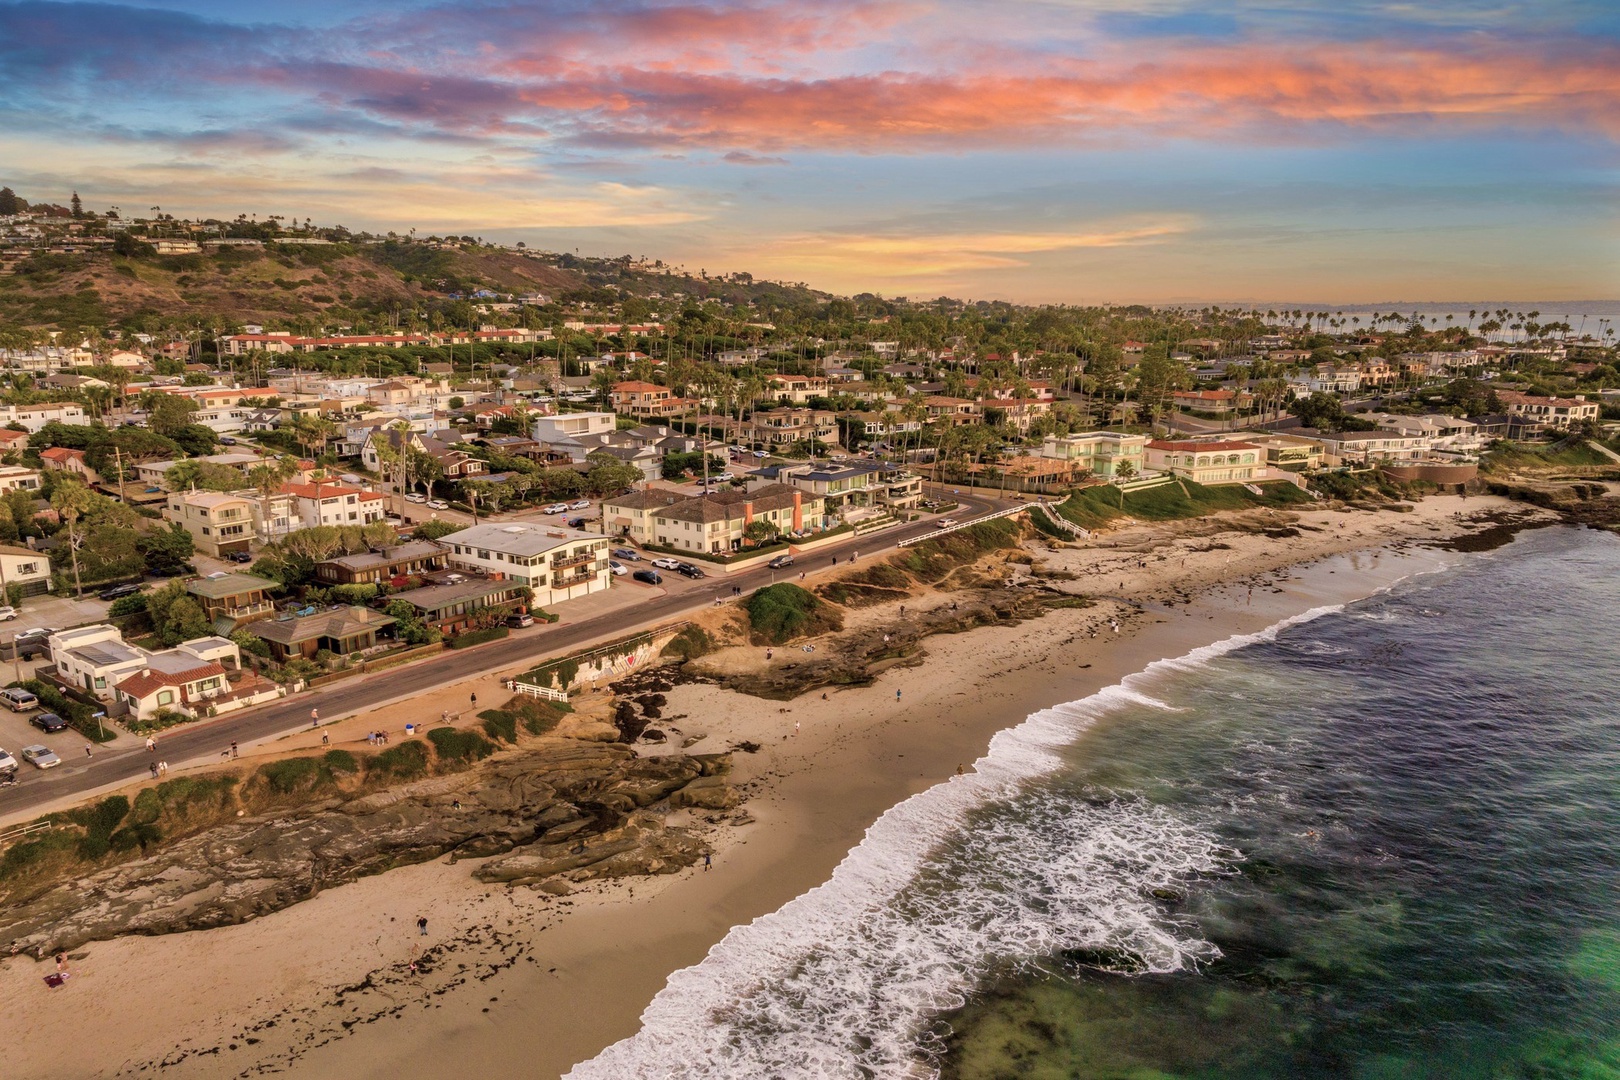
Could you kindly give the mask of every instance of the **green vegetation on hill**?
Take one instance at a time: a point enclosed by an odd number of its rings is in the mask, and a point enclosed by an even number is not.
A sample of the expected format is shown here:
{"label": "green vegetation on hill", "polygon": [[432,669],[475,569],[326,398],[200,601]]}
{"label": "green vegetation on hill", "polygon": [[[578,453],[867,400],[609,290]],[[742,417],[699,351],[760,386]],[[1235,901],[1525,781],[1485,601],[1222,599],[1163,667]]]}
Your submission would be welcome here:
{"label": "green vegetation on hill", "polygon": [[796,638],[842,629],[842,618],[810,592],[792,583],[779,583],[756,591],[749,597],[746,606],[751,628],[751,639],[756,645],[780,645]]}
{"label": "green vegetation on hill", "polygon": [[1286,507],[1310,501],[1310,496],[1290,483],[1280,482],[1258,485],[1263,493],[1258,496],[1241,484],[1205,486],[1184,479],[1171,483],[1125,493],[1112,485],[1099,485],[1075,491],[1056,508],[1067,521],[1092,530],[1124,517],[1148,521],[1166,521],[1198,517],[1224,511],[1251,509],[1259,507]]}
{"label": "green vegetation on hill", "polygon": [[1565,468],[1594,467],[1619,467],[1615,461],[1595,449],[1583,438],[1571,438],[1545,445],[1499,442],[1482,458],[1483,471],[1495,473],[1533,471]]}
{"label": "green vegetation on hill", "polygon": [[931,540],[912,545],[893,557],[890,562],[925,583],[937,583],[959,566],[966,565],[993,551],[1016,547],[1023,532],[1023,524],[1015,518],[1007,517],[978,523]]}

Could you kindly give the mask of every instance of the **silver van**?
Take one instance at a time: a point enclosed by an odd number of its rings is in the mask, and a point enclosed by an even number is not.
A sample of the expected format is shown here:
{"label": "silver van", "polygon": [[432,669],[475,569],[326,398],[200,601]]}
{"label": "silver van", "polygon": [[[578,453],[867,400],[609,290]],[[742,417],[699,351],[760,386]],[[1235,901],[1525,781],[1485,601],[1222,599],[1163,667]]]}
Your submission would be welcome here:
{"label": "silver van", "polygon": [[24,712],[37,708],[40,703],[34,694],[20,687],[11,687],[0,691],[0,699],[15,712]]}

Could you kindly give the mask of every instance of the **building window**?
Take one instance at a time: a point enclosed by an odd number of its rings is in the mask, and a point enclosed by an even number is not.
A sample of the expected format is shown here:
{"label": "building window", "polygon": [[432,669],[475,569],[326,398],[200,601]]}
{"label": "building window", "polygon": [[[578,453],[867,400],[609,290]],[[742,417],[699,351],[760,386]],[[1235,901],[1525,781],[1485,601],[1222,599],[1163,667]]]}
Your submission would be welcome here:
{"label": "building window", "polygon": [[158,693],[156,701],[159,706],[171,705],[174,701],[174,694],[172,690],[165,689]]}

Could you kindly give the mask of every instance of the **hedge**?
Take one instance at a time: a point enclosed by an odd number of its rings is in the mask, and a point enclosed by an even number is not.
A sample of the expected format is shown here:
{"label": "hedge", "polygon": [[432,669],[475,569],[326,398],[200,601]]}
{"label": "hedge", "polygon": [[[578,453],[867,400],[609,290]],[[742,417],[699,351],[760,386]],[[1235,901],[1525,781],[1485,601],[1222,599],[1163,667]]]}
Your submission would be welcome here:
{"label": "hedge", "polygon": [[116,732],[94,717],[99,710],[69,698],[53,685],[38,679],[30,679],[18,684],[35,695],[47,711],[53,712],[65,719],[77,732],[93,742],[108,742],[116,737]]}
{"label": "hedge", "polygon": [[504,638],[510,635],[509,627],[497,626],[468,631],[457,635],[446,642],[451,649],[462,649]]}
{"label": "hedge", "polygon": [[434,744],[441,762],[454,763],[480,760],[494,753],[497,747],[476,732],[459,730],[451,727],[441,727],[427,731],[427,738]]}
{"label": "hedge", "polygon": [[841,618],[807,590],[790,583],[780,583],[757,590],[746,602],[754,643],[780,645],[794,638],[842,628]]}
{"label": "hedge", "polygon": [[366,772],[384,779],[412,779],[423,775],[427,772],[428,756],[425,744],[418,740],[412,739],[365,759]]}

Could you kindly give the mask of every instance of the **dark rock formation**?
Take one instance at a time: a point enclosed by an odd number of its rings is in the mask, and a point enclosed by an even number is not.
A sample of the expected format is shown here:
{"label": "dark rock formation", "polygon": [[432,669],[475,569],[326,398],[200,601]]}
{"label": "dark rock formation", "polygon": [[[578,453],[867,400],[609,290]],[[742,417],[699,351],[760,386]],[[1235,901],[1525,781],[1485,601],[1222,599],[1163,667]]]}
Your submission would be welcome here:
{"label": "dark rock formation", "polygon": [[435,777],[364,796],[234,821],[168,846],[160,853],[57,886],[0,916],[0,950],[45,955],[129,933],[163,934],[239,923],[313,897],[326,888],[449,853],[456,858],[507,855],[476,872],[480,880],[534,883],[567,872],[571,880],[673,872],[698,860],[707,845],[685,829],[667,827],[648,807],[667,799],[670,805],[729,809],[739,798],[726,779],[731,764],[725,755],[640,758],[621,745],[560,740],[498,757],[471,771]]}

